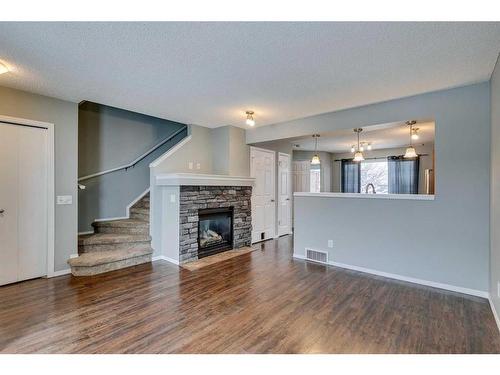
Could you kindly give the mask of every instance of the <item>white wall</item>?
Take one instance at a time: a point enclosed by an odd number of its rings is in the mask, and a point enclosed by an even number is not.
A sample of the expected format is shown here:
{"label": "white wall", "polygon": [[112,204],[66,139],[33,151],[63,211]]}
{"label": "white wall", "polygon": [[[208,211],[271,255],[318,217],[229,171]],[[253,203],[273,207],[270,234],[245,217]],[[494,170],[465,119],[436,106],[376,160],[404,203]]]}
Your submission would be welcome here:
{"label": "white wall", "polygon": [[[432,201],[378,200],[335,198],[331,199],[295,198],[294,252],[304,254],[305,247],[312,247],[329,252],[333,260],[343,263],[411,277],[483,291],[489,291],[489,257],[490,125],[490,91],[489,82],[411,97],[311,117],[289,122],[247,130],[247,142],[256,142],[357,127],[415,119],[435,119],[436,127],[435,141],[436,181],[436,199]],[[334,250],[327,249],[327,239],[334,239]],[[419,223],[419,232],[412,231],[412,222]]]}
{"label": "white wall", "polygon": [[[332,170],[333,154],[326,152],[321,152],[318,152],[321,161],[320,168],[320,192],[332,192]],[[311,160],[315,153],[314,151],[293,150],[293,161],[300,161]]]}
{"label": "white wall", "polygon": [[[416,152],[420,155],[419,166],[419,194],[425,194],[425,169],[433,169],[434,144],[430,143],[423,145],[414,145]],[[353,157],[353,153],[337,153],[332,155],[332,192],[341,192],[341,159],[348,159]],[[406,148],[394,148],[390,149],[381,149],[369,151],[365,151],[364,154],[365,158],[384,158],[391,156],[404,155]]]}
{"label": "white wall", "polygon": [[57,271],[69,268],[67,262],[71,254],[77,253],[77,183],[78,139],[78,104],[13,89],[0,87],[0,115],[22,118],[53,123],[55,128],[55,195],[72,195],[74,204],[68,205],[55,205],[55,270]]}
{"label": "white wall", "polygon": [[[498,60],[491,80],[491,190],[491,207],[490,214],[491,220],[490,224],[491,240],[490,269],[490,291],[491,299],[494,304],[497,314],[500,314],[500,299],[498,287],[500,280],[500,63]],[[500,329],[500,321],[498,323]]]}

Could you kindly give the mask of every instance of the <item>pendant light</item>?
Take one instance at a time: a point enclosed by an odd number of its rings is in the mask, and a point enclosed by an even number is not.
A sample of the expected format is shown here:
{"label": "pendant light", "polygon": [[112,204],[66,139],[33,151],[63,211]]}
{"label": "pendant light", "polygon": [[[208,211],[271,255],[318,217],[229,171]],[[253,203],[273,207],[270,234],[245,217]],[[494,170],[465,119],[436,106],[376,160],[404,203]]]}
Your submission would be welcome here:
{"label": "pendant light", "polygon": [[413,125],[416,124],[416,121],[412,120],[413,121],[407,121],[406,124],[407,125],[409,126],[410,132],[410,142],[409,146],[406,150],[404,157],[405,158],[414,158],[418,156],[415,149],[412,144],[412,142],[413,136],[412,138],[413,132]]}
{"label": "pendant light", "polygon": [[255,125],[255,121],[253,117],[254,113],[254,111],[249,110],[247,111],[246,112],[247,117],[246,120],[246,124],[250,126],[254,126]]}
{"label": "pendant light", "polygon": [[363,154],[360,150],[360,140],[359,142],[360,132],[364,129],[360,128],[356,128],[353,130],[357,135],[357,149],[354,155],[354,157],[353,161],[358,162],[365,160]]}
{"label": "pendant light", "polygon": [[315,154],[312,158],[311,161],[311,165],[319,165],[321,162],[318,153],[317,149],[318,147],[318,138],[321,136],[318,134],[314,134],[313,137],[314,140],[315,138]]}

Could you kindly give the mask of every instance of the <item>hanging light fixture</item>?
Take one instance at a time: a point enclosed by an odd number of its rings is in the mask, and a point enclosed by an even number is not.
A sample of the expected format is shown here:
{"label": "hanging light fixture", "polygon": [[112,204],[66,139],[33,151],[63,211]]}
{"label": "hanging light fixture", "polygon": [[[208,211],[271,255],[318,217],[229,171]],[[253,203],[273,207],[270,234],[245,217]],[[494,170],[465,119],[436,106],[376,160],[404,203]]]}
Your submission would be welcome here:
{"label": "hanging light fixture", "polygon": [[355,145],[352,145],[350,150],[352,154],[353,153],[356,151]]}
{"label": "hanging light fixture", "polygon": [[364,129],[360,128],[356,128],[353,130],[356,134],[357,132],[357,149],[354,155],[354,157],[353,161],[359,162],[365,160],[362,152],[360,149],[360,140],[359,142],[360,132]]}
{"label": "hanging light fixture", "polygon": [[415,149],[412,144],[413,134],[413,125],[416,124],[416,121],[412,120],[413,121],[407,121],[406,124],[407,125],[409,126],[410,132],[410,143],[405,153],[404,158],[414,158],[418,156]]}
{"label": "hanging light fixture", "polygon": [[254,126],[255,125],[255,121],[253,117],[254,113],[254,111],[249,110],[247,111],[246,112],[247,117],[246,120],[246,124],[250,126]]}
{"label": "hanging light fixture", "polygon": [[367,146],[367,150],[370,150],[368,151],[372,150],[372,146],[371,143],[368,143]]}
{"label": "hanging light fixture", "polygon": [[311,161],[311,165],[317,165],[321,163],[318,153],[317,149],[318,147],[318,138],[321,136],[318,134],[314,134],[313,137],[314,140],[315,138],[315,154],[312,158]]}
{"label": "hanging light fixture", "polygon": [[418,140],[419,138],[418,132],[419,128],[414,128],[413,127],[412,132],[411,138],[414,140]]}

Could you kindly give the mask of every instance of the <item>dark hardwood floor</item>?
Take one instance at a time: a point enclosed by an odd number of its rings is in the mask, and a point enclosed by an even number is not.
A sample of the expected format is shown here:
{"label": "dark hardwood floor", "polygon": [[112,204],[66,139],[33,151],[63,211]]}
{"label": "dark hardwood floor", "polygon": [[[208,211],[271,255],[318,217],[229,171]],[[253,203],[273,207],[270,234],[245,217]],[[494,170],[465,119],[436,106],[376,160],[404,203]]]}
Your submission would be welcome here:
{"label": "dark hardwood floor", "polygon": [[51,279],[39,279],[0,287],[0,353],[322,353],[500,353],[500,337],[488,302],[483,299],[291,259],[291,238],[285,237],[261,245],[262,249],[194,272],[184,270],[163,261],[112,272],[100,276],[76,278],[67,276]]}

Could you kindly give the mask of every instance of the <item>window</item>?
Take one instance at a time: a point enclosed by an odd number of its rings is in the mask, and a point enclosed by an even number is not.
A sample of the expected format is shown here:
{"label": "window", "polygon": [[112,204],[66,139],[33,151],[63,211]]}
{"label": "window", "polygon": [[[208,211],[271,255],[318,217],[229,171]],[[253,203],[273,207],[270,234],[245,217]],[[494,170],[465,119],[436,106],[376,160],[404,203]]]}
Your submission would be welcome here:
{"label": "window", "polygon": [[[374,191],[378,194],[387,194],[389,181],[388,174],[388,160],[378,160],[366,160],[362,162],[360,166],[361,188],[361,193],[366,193],[367,186],[372,183]],[[371,185],[368,192],[372,193]]]}
{"label": "window", "polygon": [[321,191],[321,174],[320,165],[311,165],[310,174],[310,192],[315,193],[317,193]]}

